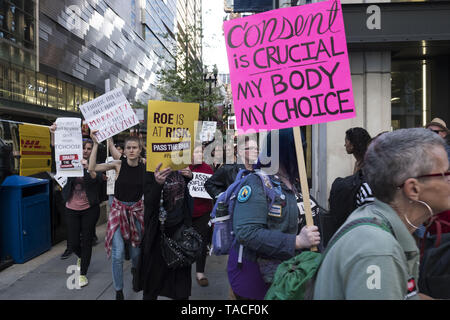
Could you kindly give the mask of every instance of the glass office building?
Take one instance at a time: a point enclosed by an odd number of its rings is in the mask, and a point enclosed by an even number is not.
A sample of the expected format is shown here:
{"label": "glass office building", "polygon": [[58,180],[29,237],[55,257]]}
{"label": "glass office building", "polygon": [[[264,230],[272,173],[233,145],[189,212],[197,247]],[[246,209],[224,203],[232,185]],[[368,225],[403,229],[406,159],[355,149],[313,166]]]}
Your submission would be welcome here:
{"label": "glass office building", "polygon": [[[150,99],[160,98],[157,88],[157,72],[169,63],[173,62],[177,48],[176,36],[180,29],[178,22],[178,4],[181,0],[123,0],[56,1],[9,0],[0,0],[0,118],[23,121],[47,123],[60,116],[79,116],[79,106],[105,92],[105,80],[109,79],[110,89],[120,88],[131,103],[138,102],[145,104]],[[199,0],[183,0],[184,5],[199,2]],[[197,19],[201,19],[201,12]]]}

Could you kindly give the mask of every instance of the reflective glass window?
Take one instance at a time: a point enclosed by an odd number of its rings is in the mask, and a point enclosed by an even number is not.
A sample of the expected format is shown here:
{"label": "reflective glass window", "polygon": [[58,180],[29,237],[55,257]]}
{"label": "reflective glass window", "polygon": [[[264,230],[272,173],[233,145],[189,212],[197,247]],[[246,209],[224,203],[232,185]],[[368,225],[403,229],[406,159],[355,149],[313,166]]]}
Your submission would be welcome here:
{"label": "reflective glass window", "polygon": [[32,104],[36,104],[36,74],[34,71],[26,70],[25,73],[25,102]]}
{"label": "reflective glass window", "polygon": [[82,88],[82,100],[81,104],[83,104],[89,101],[89,90],[85,88]]}
{"label": "reflective glass window", "polygon": [[37,76],[36,88],[35,88],[37,96],[37,104],[42,106],[46,106],[47,104],[47,76],[43,74],[38,73]]}
{"label": "reflective glass window", "polygon": [[75,86],[75,111],[79,111],[79,107],[82,103],[81,87],[77,86]]}
{"label": "reflective glass window", "polygon": [[57,89],[58,95],[58,109],[66,110],[66,82],[59,80],[58,81],[58,91]]}
{"label": "reflective glass window", "polygon": [[72,84],[68,83],[66,85],[66,99],[67,103],[66,110],[69,111],[74,111],[75,109],[75,100],[74,87]]}
{"label": "reflective glass window", "polygon": [[391,75],[392,79],[391,84],[391,97],[392,125],[393,129],[418,127],[422,126],[423,118],[423,110],[425,109],[423,103],[423,89],[424,73],[422,60],[393,60],[392,63]]}
{"label": "reflective glass window", "polygon": [[48,96],[48,107],[53,108],[58,108],[57,103],[58,105],[58,97],[57,86],[57,82],[56,78],[49,76],[48,77],[48,88],[47,92]]}

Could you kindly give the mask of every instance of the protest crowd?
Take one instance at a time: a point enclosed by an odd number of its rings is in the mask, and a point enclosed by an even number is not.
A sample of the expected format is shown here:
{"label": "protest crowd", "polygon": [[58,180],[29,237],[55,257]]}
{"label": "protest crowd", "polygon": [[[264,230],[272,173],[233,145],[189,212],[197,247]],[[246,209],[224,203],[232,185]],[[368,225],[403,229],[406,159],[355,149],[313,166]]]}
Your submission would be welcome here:
{"label": "protest crowd", "polygon": [[[68,226],[68,247],[62,259],[75,252],[80,269],[79,287],[89,284],[89,267],[95,235],[102,182],[108,177],[113,181],[105,242],[106,255],[111,261],[111,272],[116,299],[124,301],[124,260],[131,260],[132,288],[146,300],[155,300],[162,296],[176,300],[190,299],[193,280],[201,287],[214,286],[208,277],[207,259],[209,255],[225,256],[230,300],[359,300],[450,299],[450,132],[444,120],[435,118],[425,125],[426,116],[419,127],[371,133],[359,126],[342,130],[342,147],[355,163],[348,176],[335,178],[327,195],[328,203],[320,203],[310,193],[305,166],[304,149],[311,148],[305,136],[305,126],[355,118],[356,113],[343,19],[339,1],[326,1],[295,9],[291,8],[225,21],[223,29],[228,57],[237,139],[223,139],[220,128],[213,127],[212,137],[205,139],[198,124],[200,104],[194,103],[149,100],[147,112],[147,138],[131,134],[123,140],[124,132],[140,123],[124,94],[117,88],[79,107],[91,131],[85,143],[71,141],[80,125],[71,118],[59,118],[50,129],[58,156],[56,162],[60,171],[69,174],[63,190]],[[105,148],[113,157],[107,161],[98,158],[100,148]],[[78,146],[78,155],[60,152],[67,146]],[[329,157],[320,162],[315,170],[327,169]],[[58,135],[59,129],[66,130],[66,145]]]}
{"label": "protest crowd", "polygon": [[[450,156],[449,131],[443,119],[435,118],[424,128],[403,129],[381,133],[372,139],[364,128],[349,128],[343,136],[345,150],[355,157],[354,172],[349,177],[335,179],[329,195],[329,211],[310,198],[314,225],[307,225],[292,128],[279,130],[274,144],[271,132],[259,145],[255,135],[244,136],[236,145],[219,146],[212,141],[197,144],[193,151],[191,161],[182,169],[174,170],[159,163],[153,172],[146,171],[146,163],[153,154],[143,152],[145,143],[141,137],[129,135],[122,144],[109,137],[108,148],[114,160],[106,163],[96,163],[99,145],[95,129],[83,143],[83,177],[69,177],[62,191],[66,209],[68,232],[67,249],[61,259],[76,253],[80,287],[88,285],[88,270],[99,212],[100,190],[106,171],[115,170],[114,193],[111,197],[105,244],[106,254],[111,260],[111,272],[117,300],[123,300],[123,263],[125,259],[132,261],[133,290],[143,292],[143,299],[157,299],[158,295],[180,300],[189,300],[192,285],[191,266],[196,265],[195,281],[202,287],[210,285],[205,267],[208,254],[228,254],[227,274],[230,287],[230,299],[245,300],[282,299],[412,299],[449,298],[448,250],[450,225]],[[189,185],[196,174],[206,175],[197,182],[210,197],[191,195]],[[304,268],[313,274],[308,280],[292,271],[287,277],[286,268]],[[278,163],[264,162],[262,155],[272,157],[278,151]],[[433,240],[438,235],[444,250],[435,250]],[[56,123],[49,128],[53,137],[57,127]],[[226,157],[234,161],[223,164]]]}

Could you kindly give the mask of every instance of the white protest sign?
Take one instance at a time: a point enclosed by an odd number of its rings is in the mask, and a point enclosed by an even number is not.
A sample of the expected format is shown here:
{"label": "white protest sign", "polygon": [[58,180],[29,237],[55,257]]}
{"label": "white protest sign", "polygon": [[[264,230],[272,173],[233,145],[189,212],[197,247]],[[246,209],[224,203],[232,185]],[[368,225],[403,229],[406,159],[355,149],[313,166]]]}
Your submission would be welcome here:
{"label": "white protest sign", "polygon": [[144,123],[145,121],[145,114],[144,109],[136,109],[134,110],[137,116],[140,123]]}
{"label": "white protest sign", "polygon": [[[116,176],[116,171],[114,170],[108,170],[107,172],[106,170],[107,182],[107,195],[114,195],[114,191]],[[108,157],[106,161],[108,163],[114,161],[113,157]]]}
{"label": "white protest sign", "polygon": [[193,179],[189,182],[188,186],[190,194],[193,198],[197,198],[212,199],[205,189],[204,187],[204,183],[213,175],[204,173],[197,172],[193,172]]}
{"label": "white protest sign", "polygon": [[98,141],[101,142],[125,130],[138,124],[139,122],[138,118],[120,88],[110,91],[99,97],[80,106],[80,109],[84,117],[86,122],[91,130],[98,130],[96,136]]}
{"label": "white protest sign", "polygon": [[210,141],[214,139],[215,132],[217,127],[217,122],[213,121],[203,121],[202,128],[202,130],[200,134],[200,138],[202,142],[205,142]]}
{"label": "white protest sign", "polygon": [[57,118],[56,122],[55,141],[55,158],[57,174],[58,177],[83,177],[83,167],[81,162],[83,158],[83,152],[81,128],[81,118]]}
{"label": "white protest sign", "polygon": [[54,178],[57,183],[62,187],[60,188],[65,188],[63,187],[67,184],[68,178],[64,176],[61,176],[55,175]]}

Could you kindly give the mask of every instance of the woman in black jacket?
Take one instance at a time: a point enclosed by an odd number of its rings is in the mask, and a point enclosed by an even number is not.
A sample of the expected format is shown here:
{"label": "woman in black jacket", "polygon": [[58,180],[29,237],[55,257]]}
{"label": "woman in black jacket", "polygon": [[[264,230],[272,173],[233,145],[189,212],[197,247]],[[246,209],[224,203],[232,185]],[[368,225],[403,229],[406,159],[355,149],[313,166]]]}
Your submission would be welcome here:
{"label": "woman in black jacket", "polygon": [[165,222],[165,234],[170,238],[184,223],[187,227],[192,225],[192,219],[193,201],[189,194],[187,184],[192,178],[192,173],[188,168],[178,171],[173,171],[169,168],[159,171],[161,164],[156,168],[155,173],[147,172],[144,189],[144,226],[145,230],[141,244],[141,254],[138,268],[138,272],[144,300],[156,300],[158,296],[164,296],[178,300],[187,300],[191,293],[191,266],[174,269],[169,269],[162,256],[161,249],[161,234],[159,216],[161,203],[167,213],[167,218]]}
{"label": "woman in black jacket", "polygon": [[[100,214],[100,210],[99,203],[100,203],[99,192],[103,179],[101,173],[88,173],[88,164],[87,160],[83,159],[84,173],[84,177],[69,177],[67,182],[62,191],[62,196],[65,203],[65,207],[67,215],[68,239],[68,248],[72,250],[78,257],[77,262],[78,269],[80,270],[80,276],[77,284],[81,287],[88,285],[88,280],[86,276],[88,268],[90,263],[92,251],[92,242],[95,232],[95,227]],[[83,149],[92,148],[93,141],[87,140],[83,142]]]}

